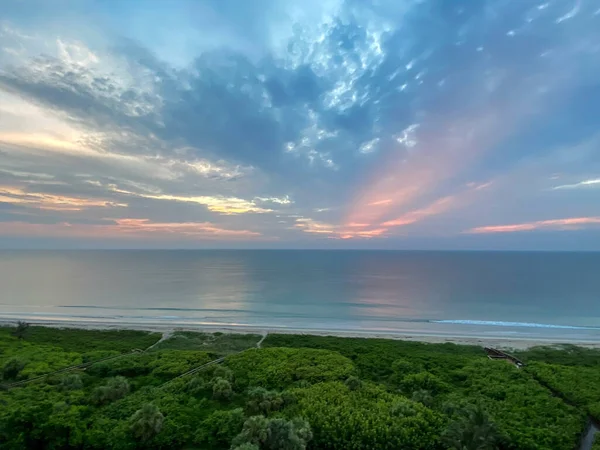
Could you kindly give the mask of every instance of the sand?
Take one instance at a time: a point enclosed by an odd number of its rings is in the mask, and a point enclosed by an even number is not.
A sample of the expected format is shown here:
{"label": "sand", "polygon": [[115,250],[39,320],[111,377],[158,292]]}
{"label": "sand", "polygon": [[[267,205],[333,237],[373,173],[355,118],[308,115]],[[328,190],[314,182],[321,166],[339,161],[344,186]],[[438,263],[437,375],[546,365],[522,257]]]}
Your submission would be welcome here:
{"label": "sand", "polygon": [[[267,327],[237,326],[226,327],[205,325],[176,327],[163,323],[144,323],[132,322],[128,323],[120,322],[89,321],[71,320],[28,320],[29,324],[63,328],[93,329],[112,330],[142,330],[162,333],[164,337],[168,338],[176,331],[191,331],[212,333],[216,332],[227,333],[249,333],[266,335],[270,333],[304,335],[391,339],[430,343],[452,343],[462,345],[473,345],[511,350],[520,350],[538,346],[557,346],[563,344],[571,344],[589,348],[600,348],[600,342],[551,339],[541,339],[490,337],[478,337],[468,336],[416,333],[411,334],[390,332],[354,331],[337,331],[314,329],[299,329]],[[0,318],[0,325],[16,324],[16,320]]]}

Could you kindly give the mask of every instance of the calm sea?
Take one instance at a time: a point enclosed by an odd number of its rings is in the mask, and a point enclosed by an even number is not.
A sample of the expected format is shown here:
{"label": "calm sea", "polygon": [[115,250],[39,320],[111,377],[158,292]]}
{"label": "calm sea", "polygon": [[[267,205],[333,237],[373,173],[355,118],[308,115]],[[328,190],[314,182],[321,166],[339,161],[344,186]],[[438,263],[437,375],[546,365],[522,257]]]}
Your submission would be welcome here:
{"label": "calm sea", "polygon": [[453,335],[580,339],[600,341],[600,253],[447,252],[357,251],[0,251],[0,318],[31,320],[64,320],[157,323],[178,325],[257,326],[314,330],[369,331],[449,334]]}

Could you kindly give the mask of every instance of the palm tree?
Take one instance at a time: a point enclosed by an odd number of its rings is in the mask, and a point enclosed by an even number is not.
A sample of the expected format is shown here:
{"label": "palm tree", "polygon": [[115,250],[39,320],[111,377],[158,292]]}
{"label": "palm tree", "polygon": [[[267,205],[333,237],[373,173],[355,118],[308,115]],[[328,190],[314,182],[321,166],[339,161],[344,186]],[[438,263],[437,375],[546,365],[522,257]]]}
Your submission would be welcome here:
{"label": "palm tree", "polygon": [[250,443],[246,443],[242,444],[233,448],[233,450],[259,450],[259,448],[257,445]]}
{"label": "palm tree", "polygon": [[242,431],[232,442],[233,446],[239,446],[245,443],[249,443],[257,445],[260,445],[267,440],[268,434],[269,420],[264,417],[265,416],[253,416],[249,418],[244,422]]}
{"label": "palm tree", "polygon": [[231,398],[233,394],[232,388],[230,382],[222,378],[216,377],[213,382],[213,398],[218,399],[222,399],[226,400]]}
{"label": "palm tree", "polygon": [[18,321],[17,324],[16,328],[12,331],[12,335],[16,337],[20,340],[24,339],[24,338],[29,327],[29,323],[28,325],[27,323],[22,321]]}
{"label": "palm tree", "polygon": [[[246,420],[241,433],[233,439],[232,445],[232,449],[237,450],[241,449],[243,444],[249,444],[267,450],[305,450],[307,442],[312,438],[312,432],[309,423],[305,420],[301,418],[295,418],[290,421],[280,418],[268,419],[263,416],[252,416]],[[249,446],[247,450],[252,449]]]}
{"label": "palm tree", "polygon": [[488,415],[480,406],[469,409],[462,413],[463,417],[451,424],[444,434],[444,439],[450,450],[494,450],[498,449],[499,439],[499,433],[494,423],[490,421]]}
{"label": "palm tree", "polygon": [[150,403],[146,404],[133,414],[130,420],[131,422],[131,430],[136,438],[137,438],[143,442],[146,442],[156,435],[161,431],[164,421],[164,417],[156,405]]}

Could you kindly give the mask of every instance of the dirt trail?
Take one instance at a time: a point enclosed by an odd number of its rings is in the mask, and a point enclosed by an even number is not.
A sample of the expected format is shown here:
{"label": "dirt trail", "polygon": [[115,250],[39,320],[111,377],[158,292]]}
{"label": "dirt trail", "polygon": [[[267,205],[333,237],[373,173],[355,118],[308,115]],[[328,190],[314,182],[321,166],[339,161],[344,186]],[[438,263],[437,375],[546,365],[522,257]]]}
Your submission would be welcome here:
{"label": "dirt trail", "polygon": [[150,350],[162,342],[170,338],[173,334],[173,330],[168,330],[163,332],[162,336],[157,342],[153,344],[144,351],[148,351]]}
{"label": "dirt trail", "polygon": [[590,420],[590,424],[587,431],[583,437],[580,445],[579,450],[591,450],[595,439],[597,434],[600,433],[600,430],[594,422]]}
{"label": "dirt trail", "polygon": [[263,342],[266,338],[268,336],[268,332],[264,332],[261,339],[257,342],[256,347],[260,349]]}

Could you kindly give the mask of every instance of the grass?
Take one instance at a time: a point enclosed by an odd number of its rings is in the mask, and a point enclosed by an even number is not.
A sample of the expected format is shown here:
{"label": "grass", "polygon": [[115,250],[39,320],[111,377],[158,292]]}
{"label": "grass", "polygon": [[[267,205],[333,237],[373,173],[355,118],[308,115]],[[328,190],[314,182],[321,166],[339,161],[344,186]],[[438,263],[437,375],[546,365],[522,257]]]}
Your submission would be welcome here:
{"label": "grass", "polygon": [[151,350],[197,350],[211,352],[221,356],[227,355],[248,349],[256,346],[257,342],[261,339],[261,335],[253,334],[235,334],[213,333],[207,333],[183,331],[177,331],[170,338],[162,342]]}

